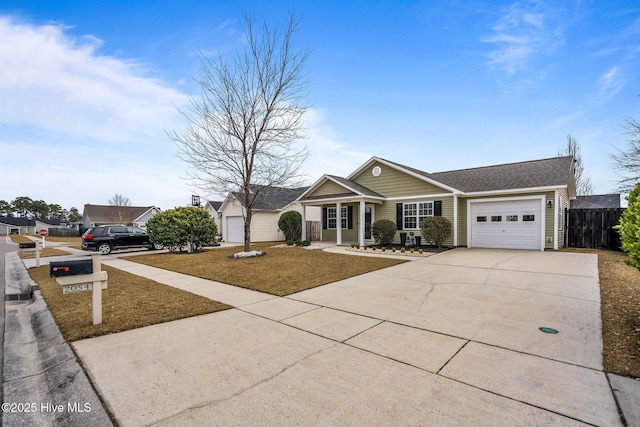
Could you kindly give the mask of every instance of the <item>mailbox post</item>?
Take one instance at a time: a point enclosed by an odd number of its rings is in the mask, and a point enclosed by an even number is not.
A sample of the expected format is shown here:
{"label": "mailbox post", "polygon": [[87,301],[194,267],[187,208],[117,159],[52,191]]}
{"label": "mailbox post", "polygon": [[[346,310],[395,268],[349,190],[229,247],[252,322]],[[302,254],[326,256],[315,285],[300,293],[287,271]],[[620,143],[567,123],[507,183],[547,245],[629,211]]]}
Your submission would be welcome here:
{"label": "mailbox post", "polygon": [[56,282],[62,286],[62,290],[65,295],[81,292],[92,291],[92,316],[93,326],[102,323],[102,289],[107,289],[107,272],[101,270],[101,254],[98,252],[93,252],[91,260],[68,261],[54,262],[50,263],[50,275],[56,277]]}
{"label": "mailbox post", "polygon": [[21,243],[19,244],[19,248],[21,249],[23,254],[27,255],[28,254],[35,254],[36,258],[36,267],[40,267],[40,254],[41,248],[37,246],[36,242],[31,242],[27,243]]}

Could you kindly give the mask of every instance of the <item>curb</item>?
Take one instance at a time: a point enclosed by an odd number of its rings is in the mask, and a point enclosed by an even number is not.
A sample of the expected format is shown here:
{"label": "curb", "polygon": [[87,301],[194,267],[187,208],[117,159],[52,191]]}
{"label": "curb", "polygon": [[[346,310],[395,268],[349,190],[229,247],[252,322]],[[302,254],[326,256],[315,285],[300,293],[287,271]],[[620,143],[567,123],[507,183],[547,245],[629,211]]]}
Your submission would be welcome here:
{"label": "curb", "polygon": [[[32,301],[5,301],[4,374],[3,390],[4,394],[2,426],[112,426],[113,424],[70,347],[64,340],[39,290],[34,290]],[[6,278],[21,277],[20,287],[27,285],[31,288],[36,285],[29,277],[27,282],[24,278],[26,270],[19,257],[6,257]]]}

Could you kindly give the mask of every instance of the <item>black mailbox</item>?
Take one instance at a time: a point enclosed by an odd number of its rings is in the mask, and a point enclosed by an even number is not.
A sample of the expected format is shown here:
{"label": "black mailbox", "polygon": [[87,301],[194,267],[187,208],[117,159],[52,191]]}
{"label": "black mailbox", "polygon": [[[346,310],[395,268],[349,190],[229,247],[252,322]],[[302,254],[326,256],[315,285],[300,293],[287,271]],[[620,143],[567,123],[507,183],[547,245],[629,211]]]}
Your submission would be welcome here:
{"label": "black mailbox", "polygon": [[19,248],[22,249],[32,248],[36,248],[36,243],[34,242],[30,242],[26,243],[19,243]]}
{"label": "black mailbox", "polygon": [[50,277],[56,277],[77,275],[92,274],[93,272],[93,267],[92,260],[77,260],[73,261],[68,261],[50,262]]}

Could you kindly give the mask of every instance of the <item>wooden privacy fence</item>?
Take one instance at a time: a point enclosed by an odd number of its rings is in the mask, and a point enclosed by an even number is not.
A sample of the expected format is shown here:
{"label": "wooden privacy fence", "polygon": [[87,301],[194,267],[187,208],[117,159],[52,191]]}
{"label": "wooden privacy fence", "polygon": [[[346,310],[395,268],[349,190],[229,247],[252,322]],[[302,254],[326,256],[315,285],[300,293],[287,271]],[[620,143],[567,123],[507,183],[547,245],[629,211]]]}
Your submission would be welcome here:
{"label": "wooden privacy fence", "polygon": [[306,221],[306,239],[310,241],[319,241],[321,238],[321,221]]}
{"label": "wooden privacy fence", "polygon": [[570,209],[566,210],[566,216],[567,225],[565,231],[565,242],[567,247],[604,249],[615,250],[621,250],[620,235],[611,228],[619,223],[619,219],[626,208],[605,208],[601,209]]}
{"label": "wooden privacy fence", "polygon": [[52,227],[48,229],[49,233],[49,236],[62,237],[77,237],[81,235],[80,231],[74,228],[62,228]]}

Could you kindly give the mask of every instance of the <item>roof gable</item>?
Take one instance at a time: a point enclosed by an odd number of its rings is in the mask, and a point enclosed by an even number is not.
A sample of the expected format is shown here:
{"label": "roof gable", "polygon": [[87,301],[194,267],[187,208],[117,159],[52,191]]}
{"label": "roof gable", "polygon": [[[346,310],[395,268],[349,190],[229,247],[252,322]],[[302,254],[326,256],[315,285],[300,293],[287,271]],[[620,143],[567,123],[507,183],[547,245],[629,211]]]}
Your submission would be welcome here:
{"label": "roof gable", "polygon": [[300,200],[328,199],[338,197],[361,196],[384,199],[384,196],[352,180],[332,175],[325,175],[308,189],[305,193],[300,196]]}

